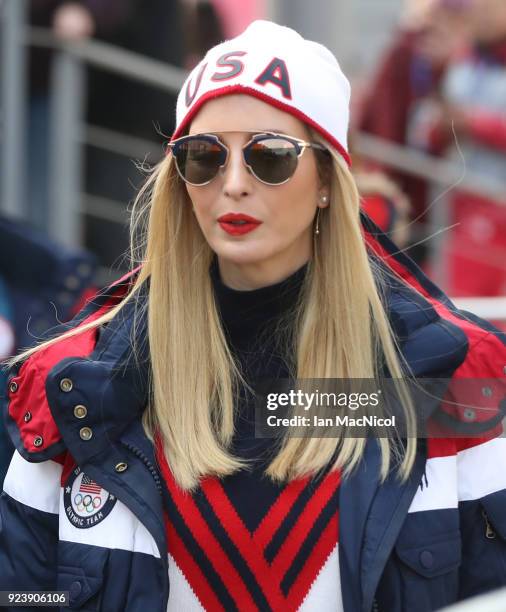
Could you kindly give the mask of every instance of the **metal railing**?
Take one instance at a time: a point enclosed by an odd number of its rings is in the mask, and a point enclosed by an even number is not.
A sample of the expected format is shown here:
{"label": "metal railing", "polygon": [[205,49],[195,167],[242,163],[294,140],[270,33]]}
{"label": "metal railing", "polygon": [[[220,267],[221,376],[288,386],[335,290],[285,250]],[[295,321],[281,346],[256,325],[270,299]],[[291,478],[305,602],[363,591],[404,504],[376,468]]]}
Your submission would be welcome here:
{"label": "metal railing", "polygon": [[2,149],[1,162],[2,196],[1,203],[2,209],[11,216],[23,218],[25,214],[24,205],[24,179],[22,171],[24,154],[25,128],[26,79],[20,77],[24,72],[26,61],[26,50],[21,41],[26,15],[26,0],[13,1],[5,0],[0,6],[2,17],[1,42],[1,70],[2,80],[0,88],[1,94],[1,106],[4,119],[2,123]]}
{"label": "metal railing", "polygon": [[484,319],[502,321],[506,321],[506,297],[475,297],[471,298],[460,298],[454,299],[455,304],[459,309],[471,312]]}
{"label": "metal railing", "polygon": [[[82,212],[123,225],[125,217],[118,213],[122,204],[84,194],[80,170],[83,145],[89,145],[132,158],[144,159],[147,151],[160,151],[160,145],[103,128],[84,124],[82,103],[85,84],[85,66],[89,65],[171,93],[178,92],[187,74],[184,70],[92,39],[71,45],[55,38],[46,29],[24,27],[27,0],[5,0],[0,6],[2,13],[2,107],[5,118],[2,141],[2,192],[1,207],[4,212],[20,217],[24,216],[22,171],[24,119],[26,104],[25,86],[23,78],[27,45],[52,49],[54,54],[51,99],[52,130],[51,157],[51,192],[50,233],[56,240],[69,244],[79,244],[81,233]],[[506,186],[494,183],[490,179],[467,172],[463,176],[463,168],[455,163],[435,158],[369,135],[355,134],[353,147],[359,155],[427,180],[442,193],[430,210],[430,225],[435,235],[429,242],[435,281],[445,287],[445,272],[441,257],[444,234],[437,234],[440,229],[448,226],[448,190],[457,184],[460,189],[499,201],[505,201]]]}

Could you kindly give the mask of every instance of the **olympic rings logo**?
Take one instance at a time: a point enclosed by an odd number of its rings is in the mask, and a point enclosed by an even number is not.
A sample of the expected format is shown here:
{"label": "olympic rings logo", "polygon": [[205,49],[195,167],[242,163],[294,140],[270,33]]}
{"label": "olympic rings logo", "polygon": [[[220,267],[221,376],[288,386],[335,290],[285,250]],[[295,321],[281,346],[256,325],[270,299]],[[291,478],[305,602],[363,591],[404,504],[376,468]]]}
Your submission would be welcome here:
{"label": "olympic rings logo", "polygon": [[90,514],[100,507],[102,502],[101,497],[97,496],[93,498],[91,495],[87,494],[83,496],[81,493],[77,493],[74,498],[74,503],[76,507],[79,512],[86,512]]}

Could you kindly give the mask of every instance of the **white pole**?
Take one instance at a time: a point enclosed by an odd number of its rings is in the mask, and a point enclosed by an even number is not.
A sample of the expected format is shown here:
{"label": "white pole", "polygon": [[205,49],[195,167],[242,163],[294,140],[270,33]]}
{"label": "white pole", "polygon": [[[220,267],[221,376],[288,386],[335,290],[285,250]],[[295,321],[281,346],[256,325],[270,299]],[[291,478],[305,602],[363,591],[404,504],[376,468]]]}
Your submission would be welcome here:
{"label": "white pole", "polygon": [[55,241],[68,246],[78,246],[82,243],[81,228],[82,156],[82,133],[85,92],[85,72],[81,60],[63,49],[54,53],[51,78],[51,109],[50,196],[50,202],[48,232]]}
{"label": "white pole", "polygon": [[23,43],[22,37],[26,14],[26,0],[5,0],[0,6],[1,16],[1,110],[2,114],[1,135],[1,194],[0,209],[6,214],[12,217],[24,218],[26,213],[24,186],[25,138],[26,98],[26,53]]}

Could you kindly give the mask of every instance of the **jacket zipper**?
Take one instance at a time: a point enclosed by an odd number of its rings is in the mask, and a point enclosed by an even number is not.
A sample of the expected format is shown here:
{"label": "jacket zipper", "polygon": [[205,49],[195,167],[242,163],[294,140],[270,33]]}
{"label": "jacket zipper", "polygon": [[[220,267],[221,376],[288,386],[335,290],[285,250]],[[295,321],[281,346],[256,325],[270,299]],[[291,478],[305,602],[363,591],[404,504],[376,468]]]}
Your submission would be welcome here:
{"label": "jacket zipper", "polygon": [[482,515],[485,521],[486,529],[485,533],[485,537],[488,539],[495,539],[496,537],[496,533],[492,526],[490,522],[487,514],[485,510],[483,508],[482,511]]}
{"label": "jacket zipper", "polygon": [[155,482],[158,491],[161,496],[163,496],[163,492],[159,474],[158,471],[151,461],[146,457],[143,451],[131,444],[126,442],[122,442],[122,444],[141,460],[148,469],[152,476]]}
{"label": "jacket zipper", "polygon": [[376,598],[374,598],[372,606],[372,608],[371,612],[379,612],[379,606]]}

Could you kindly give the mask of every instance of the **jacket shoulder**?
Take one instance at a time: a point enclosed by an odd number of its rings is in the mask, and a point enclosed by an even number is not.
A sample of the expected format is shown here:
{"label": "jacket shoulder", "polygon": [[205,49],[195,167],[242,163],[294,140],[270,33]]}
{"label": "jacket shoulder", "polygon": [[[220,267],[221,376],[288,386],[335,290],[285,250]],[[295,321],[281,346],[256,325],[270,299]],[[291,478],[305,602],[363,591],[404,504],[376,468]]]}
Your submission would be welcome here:
{"label": "jacket shoulder", "polygon": [[404,354],[415,375],[426,376],[452,376],[474,378],[504,378],[506,363],[506,335],[488,322],[470,313],[458,309],[443,291],[430,280],[411,258],[399,249],[363,212],[361,216],[365,241],[371,256],[387,278],[387,305],[390,322]]}
{"label": "jacket shoulder", "polygon": [[[50,331],[52,336],[58,338],[55,342],[35,352],[28,359],[8,370],[7,387],[1,398],[4,422],[15,447],[23,458],[31,462],[40,462],[54,457],[65,451],[65,445],[50,410],[46,390],[46,380],[51,370],[65,358],[85,358],[93,352],[98,338],[98,328],[86,329],[69,337],[64,337],[65,332],[85,327],[108,312],[126,296],[137,272],[135,271],[126,275],[94,296],[72,320]],[[61,390],[65,393],[65,381],[61,382]]]}

